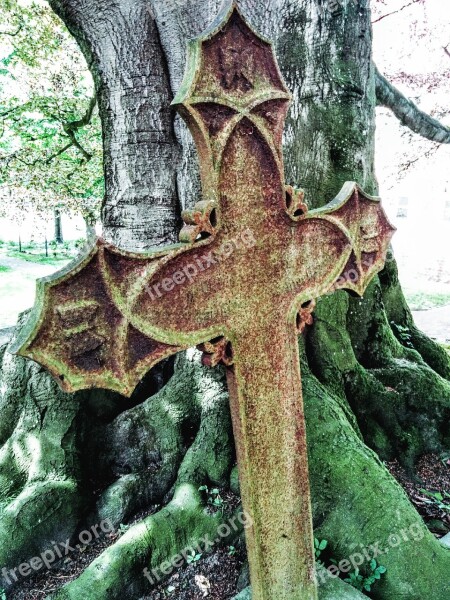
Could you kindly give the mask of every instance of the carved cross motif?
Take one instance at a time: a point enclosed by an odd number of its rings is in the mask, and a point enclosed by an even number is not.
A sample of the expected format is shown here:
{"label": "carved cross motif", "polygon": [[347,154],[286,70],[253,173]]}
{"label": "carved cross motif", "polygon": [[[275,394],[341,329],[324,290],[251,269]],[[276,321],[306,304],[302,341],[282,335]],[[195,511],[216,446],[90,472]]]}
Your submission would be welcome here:
{"label": "carved cross motif", "polygon": [[254,523],[246,535],[254,600],[312,600],[316,598],[311,511],[297,334],[312,321],[313,299],[340,287],[362,294],[374,275],[381,270],[393,231],[377,198],[367,197],[355,183],[346,183],[338,196],[322,209],[308,211],[302,191],[285,186],[281,136],[291,97],[281,76],[271,44],[256,34],[233,5],[220,22],[190,45],[190,55],[184,82],[174,103],[190,127],[199,151],[204,200],[182,215],[186,225],[180,233],[181,244],[146,255],[122,252],[100,240],[79,263],[39,283],[37,303],[16,350],[48,368],[66,391],[99,386],[129,395],[147,370],[163,358],[188,347],[202,344],[205,364],[226,364],[241,483],[242,503]]}

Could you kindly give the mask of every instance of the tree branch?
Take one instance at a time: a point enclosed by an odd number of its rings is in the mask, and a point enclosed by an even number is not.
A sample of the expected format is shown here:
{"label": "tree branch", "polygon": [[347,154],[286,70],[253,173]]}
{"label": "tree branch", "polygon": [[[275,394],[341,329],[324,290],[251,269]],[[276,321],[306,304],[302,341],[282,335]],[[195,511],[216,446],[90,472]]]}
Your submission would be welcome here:
{"label": "tree branch", "polygon": [[375,66],[376,88],[377,105],[389,108],[400,121],[404,125],[416,133],[434,142],[450,144],[450,129],[426,113],[420,110],[413,101],[407,98],[377,70]]}
{"label": "tree branch", "polygon": [[72,147],[73,143],[72,139],[69,143],[62,147],[62,148],[52,155],[45,160],[45,164],[49,164],[56,158]]}
{"label": "tree branch", "polygon": [[95,94],[90,100],[88,108],[85,114],[81,119],[74,121],[66,123],[66,127],[72,131],[74,131],[89,124],[91,120],[93,112],[97,102],[97,98]]}
{"label": "tree branch", "polygon": [[77,130],[89,124],[91,120],[93,112],[97,102],[97,98],[95,94],[94,94],[89,103],[88,109],[85,114],[81,119],[74,121],[67,122],[63,123],[63,128],[65,132],[71,140],[73,145],[80,151],[87,162],[89,162],[92,158],[92,154],[86,151],[83,147],[79,142],[75,134]]}
{"label": "tree branch", "polygon": [[443,49],[447,56],[450,58],[450,50],[449,52],[448,47],[450,44],[446,45],[448,46],[443,47]]}
{"label": "tree branch", "polygon": [[50,164],[53,160],[75,145],[72,139],[67,144],[62,147],[57,151],[45,159],[41,158],[37,158],[31,162],[24,159],[20,156],[19,152],[13,153],[6,157],[0,157],[0,160],[5,160],[8,167],[12,160],[16,160],[21,163],[29,167],[33,167],[40,163],[46,165]]}
{"label": "tree branch", "polygon": [[419,2],[422,2],[422,0],[412,0],[412,1],[402,7],[401,8],[381,16],[373,21],[372,22],[373,24],[377,23],[386,18],[393,15],[398,13],[415,4]]}
{"label": "tree branch", "polygon": [[89,162],[92,158],[92,154],[86,151],[77,139],[73,130],[63,125],[63,128],[66,134],[67,134],[71,141],[71,145],[75,146],[81,153],[86,161],[87,162]]}

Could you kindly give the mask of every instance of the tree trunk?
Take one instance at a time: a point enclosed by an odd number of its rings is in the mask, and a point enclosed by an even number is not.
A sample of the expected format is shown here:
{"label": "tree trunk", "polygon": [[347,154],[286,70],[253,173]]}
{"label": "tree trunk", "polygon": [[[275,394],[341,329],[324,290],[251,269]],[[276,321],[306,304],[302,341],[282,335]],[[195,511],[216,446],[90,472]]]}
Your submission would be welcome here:
{"label": "tree trunk", "polygon": [[[63,396],[41,369],[3,351],[2,396],[0,501],[2,505],[0,563],[11,566],[46,549],[51,539],[63,539],[86,524],[109,518],[117,526],[150,504],[163,503],[165,508],[133,527],[75,580],[51,598],[93,599],[138,598],[149,585],[141,570],[152,568],[218,526],[215,518],[205,513],[198,487],[203,484],[229,487],[235,479],[234,452],[226,388],[222,371],[204,369],[193,351],[151,372],[130,401],[101,392]],[[377,559],[388,568],[386,576],[374,586],[372,597],[381,600],[447,600],[450,596],[449,571],[450,553],[427,530],[404,493],[379,460],[397,457],[409,468],[422,453],[450,448],[450,362],[446,352],[416,329],[402,293],[393,257],[361,301],[340,291],[319,301],[314,324],[300,344],[316,537],[328,540],[337,561],[403,532],[403,543]],[[154,2],[153,11],[146,0],[49,0],[77,40],[94,75],[103,127],[106,191],[103,213],[105,237],[123,248],[142,250],[176,240],[180,210],[200,197],[197,159],[191,138],[182,122],[174,117],[168,105],[183,76],[187,39],[199,34],[218,14],[221,0]],[[244,0],[238,4],[255,28],[275,41],[281,69],[294,96],[284,138],[287,181],[304,187],[310,207],[322,206],[336,195],[346,180],[356,180],[371,194],[378,190],[374,171],[375,71],[372,62],[369,0],[264,0]],[[397,334],[399,325],[409,330],[409,348]],[[340,597],[326,585],[320,590],[322,599]],[[38,461],[29,449],[33,443],[43,450]]]}
{"label": "tree trunk", "polygon": [[64,240],[63,241],[62,221],[61,214],[59,209],[55,209],[54,214],[54,239],[57,244],[62,244]]}

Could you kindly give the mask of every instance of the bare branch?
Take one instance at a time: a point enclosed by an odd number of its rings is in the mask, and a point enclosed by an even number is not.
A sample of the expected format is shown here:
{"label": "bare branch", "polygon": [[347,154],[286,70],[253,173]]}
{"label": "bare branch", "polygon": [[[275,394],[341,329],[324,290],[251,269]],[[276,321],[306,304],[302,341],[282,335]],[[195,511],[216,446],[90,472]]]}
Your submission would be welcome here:
{"label": "bare branch", "polygon": [[65,132],[71,140],[73,145],[80,151],[87,162],[89,162],[92,158],[92,154],[86,151],[83,147],[79,142],[75,134],[77,130],[89,124],[91,120],[94,109],[96,105],[97,99],[94,93],[94,95],[89,102],[88,108],[85,114],[81,119],[74,121],[63,123],[63,128]]}
{"label": "bare branch", "polygon": [[416,133],[434,142],[450,144],[450,128],[444,125],[426,113],[419,109],[413,101],[407,98],[377,70],[375,66],[376,88],[377,105],[389,108],[400,121],[404,125]]}
{"label": "bare branch", "polygon": [[424,1],[422,0],[412,0],[407,4],[396,10],[381,16],[373,21],[372,22],[373,24],[377,23],[386,18],[393,15],[403,11],[404,10],[417,3],[421,3]]}
{"label": "bare branch", "polygon": [[53,154],[46,158],[37,158],[32,161],[28,161],[21,157],[21,155],[17,152],[13,153],[6,157],[0,157],[0,160],[4,160],[7,166],[14,160],[16,160],[20,163],[25,165],[29,167],[33,167],[40,163],[48,165],[56,158],[72,147],[74,144],[72,140],[66,144]]}
{"label": "bare branch", "polygon": [[65,133],[67,134],[71,141],[71,145],[75,146],[81,153],[86,161],[87,162],[89,162],[92,158],[92,154],[86,151],[77,139],[75,135],[75,132],[71,129],[69,127],[63,126]]}
{"label": "bare branch", "polygon": [[447,56],[450,58],[450,50],[449,52],[448,47],[450,44],[446,45],[448,46],[443,47],[443,49]]}
{"label": "bare branch", "polygon": [[69,130],[74,131],[89,124],[91,120],[93,112],[97,102],[97,98],[95,94],[90,100],[88,108],[85,114],[81,119],[67,123],[66,125]]}
{"label": "bare branch", "polygon": [[1,113],[0,114],[0,118],[2,118],[6,117],[12,113],[24,108],[29,103],[26,103],[22,105],[15,106]]}
{"label": "bare branch", "polygon": [[69,143],[64,146],[58,151],[46,159],[45,162],[46,164],[50,164],[52,160],[53,160],[62,154],[67,150],[72,147],[73,144],[72,139]]}

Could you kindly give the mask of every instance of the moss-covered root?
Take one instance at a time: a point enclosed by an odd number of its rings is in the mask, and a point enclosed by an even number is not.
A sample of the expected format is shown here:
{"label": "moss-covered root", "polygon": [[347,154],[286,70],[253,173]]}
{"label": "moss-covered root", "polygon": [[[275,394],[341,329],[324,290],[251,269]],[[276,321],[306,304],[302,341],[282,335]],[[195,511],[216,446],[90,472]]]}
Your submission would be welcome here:
{"label": "moss-covered root", "polygon": [[[167,386],[152,400],[151,405],[132,410],[133,420],[139,415],[154,429],[156,440],[156,448],[164,449],[167,460],[175,458],[178,462],[181,451],[177,445],[182,438],[181,430],[185,430],[193,440],[178,469],[173,500],[159,512],[133,527],[115,544],[107,550],[76,580],[50,598],[59,599],[113,600],[117,598],[134,597],[149,584],[143,573],[143,568],[153,569],[188,547],[199,543],[208,535],[215,539],[223,518],[220,514],[214,515],[207,513],[201,503],[198,489],[201,483],[223,485],[228,482],[234,459],[233,442],[228,397],[225,386],[223,369],[206,369],[201,365],[199,352],[190,351],[178,360],[174,376]],[[110,517],[116,520],[112,508],[116,506],[118,495],[115,500],[102,504]],[[175,426],[173,439],[167,436],[171,429],[167,424],[167,419]],[[194,431],[186,426],[186,422],[192,426],[195,418],[200,424]],[[120,422],[128,422],[131,417],[125,414],[119,417]],[[128,506],[123,496],[119,506]]]}
{"label": "moss-covered root", "polygon": [[[83,500],[77,485],[76,471],[77,459],[73,441],[74,435],[72,425],[78,410],[78,402],[60,390],[50,376],[35,364],[12,355],[5,350],[0,369],[0,565],[11,569],[30,556],[35,556],[52,547],[52,540],[64,540],[72,535],[80,518]],[[0,581],[0,587],[6,585]]]}
{"label": "moss-covered root", "polygon": [[323,299],[318,306],[315,316],[315,327],[310,330],[307,340],[308,361],[315,375],[340,402],[352,427],[361,433],[367,445],[376,451],[382,459],[387,460],[397,456],[404,466],[411,468],[418,457],[424,453],[441,451],[449,446],[450,440],[450,382],[431,368],[416,349],[402,345],[402,341],[411,345],[411,332],[402,337],[400,328],[397,333],[399,340],[394,334],[395,327],[390,325],[388,313],[384,309],[380,284],[374,281],[364,299],[354,299],[343,293]]}
{"label": "moss-covered root", "polygon": [[338,401],[308,372],[307,365],[303,365],[304,390],[314,516],[316,527],[316,536],[329,541],[335,560],[347,560],[358,553],[357,563],[362,560],[361,571],[368,571],[368,556],[373,557],[388,569],[386,576],[374,586],[373,597],[379,600],[448,600],[450,596],[450,551],[442,546],[428,531],[404,492],[372,451],[366,447],[349,423]]}
{"label": "moss-covered root", "polygon": [[204,510],[199,493],[196,486],[185,484],[177,488],[172,501],[159,512],[129,529],[121,539],[108,549],[88,567],[80,577],[57,592],[49,596],[46,600],[112,600],[137,597],[149,586],[148,577],[156,579],[153,569],[160,575],[158,567],[165,561],[183,552],[190,546],[194,547],[208,535],[213,540],[221,523],[219,514],[212,515]]}
{"label": "moss-covered root", "polygon": [[380,275],[380,279],[383,301],[389,322],[404,327],[409,333],[411,342],[413,346],[420,354],[424,360],[429,366],[443,377],[450,380],[450,355],[445,351],[443,347],[425,335],[416,327],[412,315],[405,298],[399,281],[397,263],[393,260],[388,260],[386,267]]}
{"label": "moss-covered root", "polygon": [[112,422],[89,437],[88,454],[95,468],[100,470],[104,477],[116,480],[104,492],[97,503],[95,514],[91,515],[92,522],[98,523],[107,518],[116,526],[127,521],[130,515],[152,504],[162,502],[176,481],[197,484],[210,483],[221,486],[226,484],[234,456],[234,448],[228,398],[223,369],[208,369],[201,364],[199,351],[191,350],[177,357],[174,375],[168,383],[160,392],[143,403],[121,414]]}

